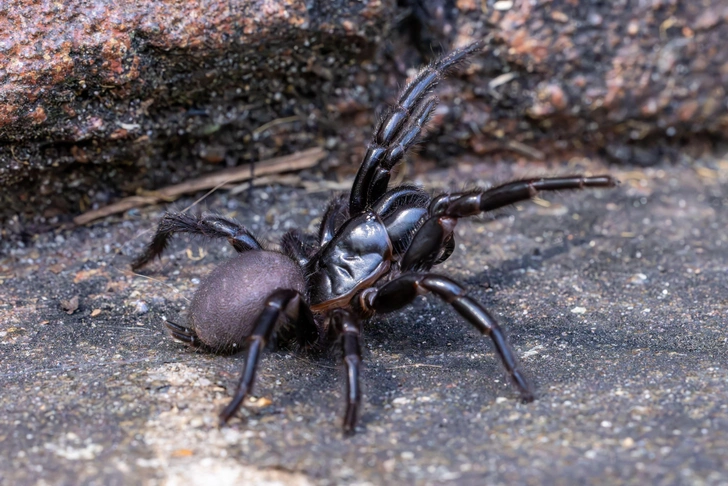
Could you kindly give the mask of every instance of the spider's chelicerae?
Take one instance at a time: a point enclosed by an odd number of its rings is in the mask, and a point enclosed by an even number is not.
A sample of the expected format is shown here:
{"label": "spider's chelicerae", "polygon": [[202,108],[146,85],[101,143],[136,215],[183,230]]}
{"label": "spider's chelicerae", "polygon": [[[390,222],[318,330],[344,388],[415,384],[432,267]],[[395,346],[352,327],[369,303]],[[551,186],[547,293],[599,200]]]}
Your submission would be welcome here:
{"label": "spider's chelicerae", "polygon": [[389,188],[390,172],[419,137],[439,101],[432,92],[446,72],[483,46],[477,43],[453,52],[421,70],[400,94],[396,106],[392,107],[378,124],[348,196],[333,199],[326,210],[317,236],[292,229],[281,238],[280,251],[266,250],[251,232],[235,221],[215,215],[196,217],[183,213],[166,212],[145,252],[134,261],[131,268],[138,269],[161,254],[174,233],[188,233],[214,238],[226,238],[239,254],[214,270],[200,285],[190,305],[187,327],[170,322],[166,324],[173,338],[195,348],[217,352],[246,351],[245,366],[233,399],[220,414],[221,423],[226,423],[238,410],[252,388],[262,349],[284,322],[295,332],[295,340],[305,348],[339,341],[346,371],[346,409],[343,424],[345,434],[354,432],[361,401],[360,387],[362,322],[376,314],[389,313],[406,307],[420,294],[433,293],[452,306],[468,323],[490,338],[510,378],[525,402],[535,398],[517,363],[515,354],[494,317],[456,281],[430,270],[445,261],[455,249],[454,230],[459,218],[476,215],[534,197],[540,191],[615,186],[615,180],[607,175],[591,177],[574,176],[521,180],[486,189],[432,196],[410,184]]}

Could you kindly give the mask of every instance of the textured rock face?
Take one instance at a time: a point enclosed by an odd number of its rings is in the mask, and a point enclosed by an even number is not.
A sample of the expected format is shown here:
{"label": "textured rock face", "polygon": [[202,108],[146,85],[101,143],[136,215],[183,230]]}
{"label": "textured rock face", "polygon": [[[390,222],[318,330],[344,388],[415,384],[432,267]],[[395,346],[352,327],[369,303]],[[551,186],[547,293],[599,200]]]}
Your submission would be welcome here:
{"label": "textured rock face", "polygon": [[[606,147],[615,142],[619,145],[706,133],[722,137],[728,136],[728,51],[721,47],[728,33],[728,1],[712,0],[704,2],[684,2],[673,0],[655,0],[647,2],[626,1],[610,2],[560,2],[556,3],[516,2],[507,10],[490,12],[490,20],[498,25],[495,36],[505,44],[499,58],[511,65],[515,80],[504,83],[505,99],[516,102],[510,116],[496,112],[490,125],[516,126],[524,117],[533,128],[541,129],[550,138],[575,137],[582,144]],[[641,160],[636,152],[613,150],[610,155],[632,162],[655,163],[659,156]],[[524,131],[518,134],[525,138],[529,132]],[[506,134],[515,132],[505,127]]]}
{"label": "textured rock face", "polygon": [[438,89],[442,102],[421,155],[446,162],[454,153],[469,152],[481,157],[500,152],[557,160],[567,154],[594,154],[598,149],[614,160],[648,165],[663,157],[673,144],[698,137],[725,138],[728,132],[728,52],[722,45],[728,34],[728,0],[678,1],[561,2],[444,0],[402,1],[387,0],[312,2],[284,0],[185,2],[69,2],[59,3],[11,1],[0,4],[0,188],[0,221],[15,224],[14,232],[38,232],[91,207],[146,189],[180,181],[220,165],[232,165],[259,160],[319,144],[335,150],[331,162],[353,167],[360,159],[379,106],[391,100],[411,68],[429,60],[434,45],[447,49],[492,35],[485,52]]}
{"label": "textured rock face", "polygon": [[[304,57],[322,48],[320,37],[330,36],[340,41],[327,43],[343,53],[365,42],[375,42],[387,24],[382,22],[388,7],[382,2],[331,5],[309,9],[302,0],[266,0],[239,2],[152,2],[142,1],[118,3],[98,0],[90,3],[77,0],[63,3],[12,1],[3,3],[0,12],[0,92],[4,104],[0,107],[0,136],[5,141],[18,141],[45,135],[72,143],[93,139],[135,139],[144,133],[138,125],[154,103],[193,101],[200,90],[205,90],[208,97],[215,97],[210,90],[219,85],[237,83],[245,92],[258,87],[256,71],[269,71],[269,77],[292,73],[291,68],[299,63],[333,61],[322,56],[309,59]],[[320,70],[309,66],[301,72]]]}
{"label": "textured rock face", "polygon": [[598,2],[594,1],[535,2],[531,1],[458,1],[456,12],[450,13],[432,0],[427,11],[419,10],[419,37],[426,44],[447,44],[464,36],[494,35],[489,57],[475,62],[471,71],[480,73],[477,84],[472,84],[473,94],[460,109],[459,117],[478,135],[459,138],[461,145],[481,155],[507,149],[533,156],[551,156],[562,151],[588,152],[602,148],[610,158],[623,162],[649,165],[657,162],[670,143],[704,135],[725,139],[728,135],[728,51],[722,47],[728,34],[728,1],[685,2],[673,0]]}
{"label": "textured rock face", "polygon": [[[13,214],[40,214],[40,226],[29,228],[32,233],[57,216],[76,213],[144,187],[149,189],[186,178],[218,165],[235,165],[322,144],[326,135],[334,132],[326,122],[336,86],[359,84],[341,80],[352,72],[357,59],[370,57],[393,15],[393,1],[345,2],[313,2],[278,0],[231,2],[225,0],[205,2],[90,2],[72,1],[63,3],[11,1],[0,5],[0,154],[0,187],[5,187],[0,220],[12,219]],[[22,188],[12,186],[22,180]]]}

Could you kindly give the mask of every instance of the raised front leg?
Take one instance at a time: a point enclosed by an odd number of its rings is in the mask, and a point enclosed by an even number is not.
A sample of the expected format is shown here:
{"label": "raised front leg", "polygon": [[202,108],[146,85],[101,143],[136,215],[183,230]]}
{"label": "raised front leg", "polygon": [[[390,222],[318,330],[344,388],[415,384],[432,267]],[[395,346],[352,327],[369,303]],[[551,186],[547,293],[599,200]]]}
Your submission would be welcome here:
{"label": "raised front leg", "polygon": [[349,211],[352,216],[366,209],[386,192],[391,170],[404,156],[407,151],[417,141],[424,126],[439,102],[432,92],[447,71],[469,56],[483,47],[483,42],[478,42],[459,50],[457,50],[422,69],[400,94],[396,105],[387,114],[378,126],[353,183],[349,204]]}
{"label": "raised front leg", "polygon": [[403,271],[412,270],[423,271],[428,270],[437,262],[443,247],[450,238],[459,218],[476,215],[533,198],[541,191],[609,187],[615,186],[618,182],[608,174],[594,177],[574,176],[520,180],[508,183],[485,190],[480,190],[443,195],[433,198],[429,210],[430,218],[420,227],[401,261],[401,267]]}
{"label": "raised front leg", "polygon": [[491,338],[505,368],[512,381],[521,394],[521,398],[527,402],[533,401],[534,397],[529,384],[519,369],[514,351],[508,342],[505,335],[496,321],[482,305],[467,295],[467,291],[456,282],[446,277],[430,273],[420,274],[405,274],[380,288],[367,290],[362,293],[361,302],[364,309],[380,313],[387,313],[400,309],[413,301],[419,295],[425,292],[432,292],[449,304],[463,317],[479,331]]}
{"label": "raised front leg", "polygon": [[143,253],[131,263],[131,268],[135,271],[144,266],[163,252],[169,242],[169,238],[177,233],[186,233],[213,238],[227,238],[229,242],[237,252],[262,249],[259,243],[251,233],[236,221],[216,215],[209,214],[196,217],[186,213],[180,213],[166,212],[159,224],[154,237]]}

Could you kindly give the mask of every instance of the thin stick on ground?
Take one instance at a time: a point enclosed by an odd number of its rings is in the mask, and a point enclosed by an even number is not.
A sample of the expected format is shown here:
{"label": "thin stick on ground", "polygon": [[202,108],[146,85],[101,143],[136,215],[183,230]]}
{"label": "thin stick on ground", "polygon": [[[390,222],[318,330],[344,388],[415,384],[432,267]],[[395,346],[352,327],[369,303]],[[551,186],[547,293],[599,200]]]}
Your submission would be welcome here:
{"label": "thin stick on ground", "polygon": [[[249,165],[245,165],[220,171],[174,185],[143,195],[127,197],[107,206],[81,214],[74,219],[75,225],[84,225],[97,219],[120,213],[134,208],[161,202],[169,202],[185,194],[222,186],[228,183],[245,181],[252,179]],[[270,159],[256,164],[255,169],[255,176],[261,176],[301,170],[315,166],[326,155],[326,151],[317,147],[285,156]]]}

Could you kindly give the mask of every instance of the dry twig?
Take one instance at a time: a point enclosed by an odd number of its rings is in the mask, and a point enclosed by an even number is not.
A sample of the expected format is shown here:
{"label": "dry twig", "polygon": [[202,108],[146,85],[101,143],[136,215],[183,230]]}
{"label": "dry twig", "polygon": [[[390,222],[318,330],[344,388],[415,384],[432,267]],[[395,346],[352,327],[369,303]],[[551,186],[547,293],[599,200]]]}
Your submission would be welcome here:
{"label": "dry twig", "polygon": [[[107,206],[81,214],[74,219],[75,225],[83,225],[100,218],[123,212],[133,208],[165,201],[166,202],[172,201],[182,195],[216,187],[220,187],[228,183],[245,181],[251,179],[251,169],[249,165],[245,165],[224,170],[181,183],[163,188],[157,191],[147,193],[144,195],[127,197]],[[256,164],[254,176],[260,176],[300,170],[312,167],[318,163],[327,153],[321,148],[313,148],[286,156],[274,158]]]}

